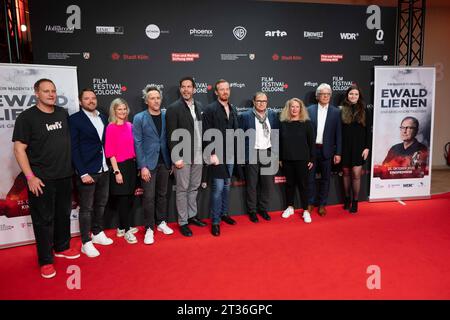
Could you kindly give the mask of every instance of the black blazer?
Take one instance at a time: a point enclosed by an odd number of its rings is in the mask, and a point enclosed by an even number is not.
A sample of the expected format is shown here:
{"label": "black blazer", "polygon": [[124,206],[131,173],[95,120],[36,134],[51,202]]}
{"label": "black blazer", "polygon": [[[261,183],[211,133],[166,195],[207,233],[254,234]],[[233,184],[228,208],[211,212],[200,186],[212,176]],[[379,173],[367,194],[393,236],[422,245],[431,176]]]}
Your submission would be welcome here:
{"label": "black blazer", "polygon": [[[184,157],[186,156],[181,152],[180,157],[172,159],[173,162],[177,161],[183,157],[185,161],[188,159],[192,164],[194,153],[194,139],[195,133],[194,122],[189,108],[184,100],[181,98],[167,107],[166,113],[166,120],[167,140],[168,140],[167,144],[169,148],[169,152],[172,152],[172,149],[181,141],[171,141],[172,134],[176,129],[180,128],[188,130],[191,138],[191,154],[189,158]],[[194,100],[196,117],[198,121],[202,121],[203,106],[200,101]],[[202,128],[200,128],[200,135],[202,132]],[[202,142],[200,140],[200,147]]]}
{"label": "black blazer", "polygon": [[[220,163],[219,165],[211,165],[209,171],[212,178],[225,179],[231,177],[224,163],[226,158],[226,149],[227,143],[233,143],[226,141],[226,129],[231,129],[235,130],[239,128],[238,115],[236,109],[230,103],[230,114],[228,119],[224,107],[216,100],[207,106],[203,114],[204,125],[203,127],[205,131],[211,128],[217,129],[221,131],[224,143],[223,148],[223,159],[219,159]],[[204,142],[203,146],[205,147],[212,142]],[[234,141],[234,150],[236,147],[236,141]],[[234,156],[236,152],[234,152],[233,157]]]}

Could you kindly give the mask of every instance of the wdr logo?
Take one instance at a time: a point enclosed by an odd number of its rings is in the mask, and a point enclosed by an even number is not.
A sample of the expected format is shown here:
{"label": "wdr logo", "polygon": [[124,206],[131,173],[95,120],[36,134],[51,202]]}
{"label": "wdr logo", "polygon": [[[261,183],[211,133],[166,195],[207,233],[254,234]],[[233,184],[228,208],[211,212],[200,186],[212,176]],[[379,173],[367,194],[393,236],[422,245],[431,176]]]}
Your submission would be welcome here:
{"label": "wdr logo", "polygon": [[359,33],[340,33],[340,36],[341,40],[356,40],[357,37],[359,37]]}

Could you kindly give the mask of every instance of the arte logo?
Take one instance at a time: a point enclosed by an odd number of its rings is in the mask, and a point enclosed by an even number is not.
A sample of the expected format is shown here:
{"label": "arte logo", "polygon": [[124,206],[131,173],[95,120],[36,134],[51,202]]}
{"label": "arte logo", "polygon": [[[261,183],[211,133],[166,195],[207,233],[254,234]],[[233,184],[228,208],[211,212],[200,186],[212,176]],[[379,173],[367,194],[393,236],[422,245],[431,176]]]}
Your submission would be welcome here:
{"label": "arte logo", "polygon": [[168,31],[162,31],[157,25],[153,24],[150,24],[146,27],[145,32],[147,36],[147,37],[153,40],[159,38],[161,34],[167,34],[170,32]]}
{"label": "arte logo", "polygon": [[275,30],[277,31],[265,31],[265,37],[285,37],[287,36],[287,32],[285,31]]}
{"label": "arte logo", "polygon": [[124,27],[122,26],[96,26],[96,34],[110,34],[123,35],[124,33]]}
{"label": "arte logo", "polygon": [[332,90],[335,91],[345,91],[356,82],[353,81],[351,80],[345,80],[344,77],[340,76],[333,76],[332,79]]}
{"label": "arte logo", "polygon": [[266,76],[268,77],[261,77],[261,92],[286,92],[288,88],[288,84],[283,81],[278,81],[273,78],[275,77],[270,77]]}
{"label": "arte logo", "polygon": [[321,62],[338,62],[344,58],[343,54],[321,54],[320,59]]}
{"label": "arte logo", "polygon": [[172,53],[171,58],[173,63],[174,62],[194,62],[195,60],[200,58],[200,54],[198,53]]}
{"label": "arte logo", "polygon": [[242,40],[246,37],[247,33],[247,31],[245,27],[241,26],[236,26],[233,30],[233,34],[237,40],[241,41]]}
{"label": "arte logo", "polygon": [[212,86],[205,82],[197,82],[196,80],[196,84],[195,93],[202,94],[206,94],[210,91],[212,90]]}
{"label": "arte logo", "polygon": [[123,85],[120,83],[112,83],[106,78],[93,78],[92,85],[92,87],[96,95],[104,96],[115,95],[122,95],[122,91],[123,92],[127,91],[127,87]]}
{"label": "arte logo", "polygon": [[370,14],[366,21],[366,27],[370,30],[378,30],[376,31],[375,40],[375,44],[384,44],[384,32],[381,28],[381,10],[379,6],[377,5],[369,5],[366,10],[366,14]]}
{"label": "arte logo", "polygon": [[340,36],[341,40],[356,40],[357,37],[359,37],[359,33],[340,33]]}
{"label": "arte logo", "polygon": [[45,27],[45,31],[50,32],[52,32],[70,34],[74,33],[74,30],[80,30],[81,28],[81,10],[79,6],[75,5],[69,5],[66,10],[66,14],[70,14],[69,15],[66,21],[66,26],[54,25],[46,25]]}
{"label": "arte logo", "polygon": [[303,59],[303,57],[298,55],[280,55],[276,53],[275,52],[272,56],[272,60],[275,61],[299,61]]}
{"label": "arte logo", "polygon": [[304,38],[315,40],[322,39],[324,34],[324,32],[322,31],[304,31]]}
{"label": "arte logo", "polygon": [[197,29],[193,28],[195,29],[190,29],[189,33],[191,36],[198,37],[213,37],[213,30],[207,29]]}

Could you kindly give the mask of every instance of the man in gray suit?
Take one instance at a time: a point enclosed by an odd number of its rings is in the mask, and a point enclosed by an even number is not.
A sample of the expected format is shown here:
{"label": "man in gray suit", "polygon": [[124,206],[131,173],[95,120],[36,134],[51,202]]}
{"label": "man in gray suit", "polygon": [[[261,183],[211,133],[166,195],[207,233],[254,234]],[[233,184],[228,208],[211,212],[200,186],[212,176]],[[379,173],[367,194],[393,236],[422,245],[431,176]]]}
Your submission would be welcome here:
{"label": "man in gray suit", "polygon": [[[168,145],[171,153],[171,159],[174,165],[174,172],[176,180],[176,203],[178,214],[178,222],[180,226],[180,231],[183,235],[188,237],[192,236],[192,230],[188,227],[188,223],[203,227],[207,224],[197,218],[197,197],[198,189],[201,183],[202,173],[202,130],[201,126],[202,120],[202,116],[201,111],[203,107],[200,101],[194,100],[193,96],[195,89],[195,80],[189,76],[181,79],[179,83],[180,99],[171,104],[167,110],[166,116]],[[177,147],[181,136],[183,148],[179,149]]]}

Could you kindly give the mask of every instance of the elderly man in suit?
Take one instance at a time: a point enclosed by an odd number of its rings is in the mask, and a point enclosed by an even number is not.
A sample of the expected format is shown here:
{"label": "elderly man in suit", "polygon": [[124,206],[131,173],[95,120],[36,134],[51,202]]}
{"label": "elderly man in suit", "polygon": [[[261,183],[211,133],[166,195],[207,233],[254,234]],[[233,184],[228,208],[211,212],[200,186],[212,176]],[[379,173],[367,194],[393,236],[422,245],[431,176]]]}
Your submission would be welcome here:
{"label": "elderly man in suit", "polygon": [[[269,167],[269,163],[263,163],[262,157],[269,159],[274,151],[272,147],[274,142],[278,145],[278,141],[274,141],[273,129],[279,129],[279,120],[277,114],[268,108],[268,98],[266,94],[258,91],[253,98],[253,108],[243,113],[240,119],[240,126],[246,133],[248,129],[253,129],[253,139],[246,138],[245,143],[245,150],[246,164],[245,168],[246,186],[246,198],[248,215],[250,220],[256,224],[259,220],[256,213],[259,213],[263,219],[269,221],[271,218],[267,211],[271,194],[273,191],[273,174],[264,174],[261,168]],[[250,153],[256,153],[255,162],[251,161]],[[276,159],[277,164],[279,159]]]}
{"label": "elderly man in suit", "polygon": [[[178,222],[181,234],[188,237],[192,236],[192,231],[187,224],[192,224],[203,227],[206,223],[197,218],[197,199],[198,189],[201,183],[203,162],[202,157],[202,111],[203,107],[200,101],[194,100],[195,82],[192,77],[185,77],[180,80],[179,84],[180,98],[169,106],[166,113],[167,132],[168,144],[171,154],[176,182],[176,205],[178,213]],[[176,147],[179,143],[180,137],[182,140],[183,148],[178,153]]]}
{"label": "elderly man in suit", "polygon": [[144,241],[145,244],[154,244],[155,214],[156,218],[157,230],[167,234],[172,234],[173,230],[167,225],[167,191],[171,165],[169,152],[167,144],[165,112],[160,111],[162,96],[160,91],[157,87],[147,86],[143,91],[143,98],[148,107],[147,109],[135,115],[133,123],[133,132],[137,164],[140,171],[144,191],[143,198],[144,221],[146,230]]}
{"label": "elderly man in suit", "polygon": [[[329,190],[332,160],[337,165],[341,159],[341,126],[341,121],[340,110],[330,103],[332,92],[330,85],[323,83],[316,88],[316,99],[319,102],[308,107],[308,111],[315,130],[315,151],[316,153],[314,167],[310,170],[309,185],[308,210],[311,214],[317,199],[319,207],[318,213],[321,217],[326,215],[326,207]],[[315,176],[318,169],[321,173],[321,177],[319,183],[319,191],[316,193],[316,185]]]}
{"label": "elderly man in suit", "polygon": [[[108,123],[106,116],[97,110],[97,100],[95,92],[91,89],[83,89],[79,95],[79,99],[81,110],[69,117],[69,123],[71,136],[72,156],[72,161],[78,177],[77,181],[80,203],[79,220],[82,245],[81,251],[89,257],[97,257],[100,253],[93,244],[108,245],[113,244],[113,240],[107,237],[103,231],[103,217],[109,194],[109,174],[104,151],[104,147],[105,129]],[[89,233],[92,232],[92,240]]]}

